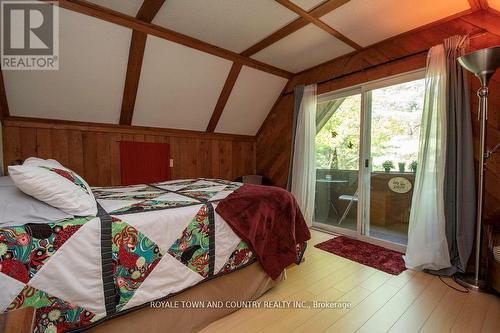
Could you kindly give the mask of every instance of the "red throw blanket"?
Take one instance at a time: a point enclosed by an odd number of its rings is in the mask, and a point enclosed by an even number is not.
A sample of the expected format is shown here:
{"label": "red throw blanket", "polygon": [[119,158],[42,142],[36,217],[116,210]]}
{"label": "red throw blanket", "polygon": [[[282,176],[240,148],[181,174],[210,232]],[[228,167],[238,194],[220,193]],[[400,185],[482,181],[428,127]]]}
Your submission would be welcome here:
{"label": "red throw blanket", "polygon": [[285,190],[275,187],[245,184],[218,204],[216,211],[232,228],[235,233],[250,246],[267,274],[273,279],[277,279],[283,270],[290,264],[300,262],[305,247],[305,243],[310,237],[310,233],[299,207],[293,195]]}

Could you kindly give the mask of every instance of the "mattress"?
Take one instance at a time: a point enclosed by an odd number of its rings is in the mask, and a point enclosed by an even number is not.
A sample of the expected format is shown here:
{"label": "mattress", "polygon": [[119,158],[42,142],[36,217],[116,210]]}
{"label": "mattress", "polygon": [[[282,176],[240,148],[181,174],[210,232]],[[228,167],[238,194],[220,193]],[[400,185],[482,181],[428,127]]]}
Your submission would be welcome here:
{"label": "mattress", "polygon": [[[266,274],[258,262],[246,267],[231,273],[195,286],[181,293],[168,298],[164,303],[149,305],[144,308],[106,322],[91,329],[89,333],[111,333],[164,332],[167,327],[170,332],[198,332],[211,323],[239,309],[237,302],[253,301],[257,299],[283,279],[285,274],[275,281]],[[211,306],[210,302],[214,304],[222,304],[222,306]],[[199,303],[204,305],[199,307]]]}
{"label": "mattress", "polygon": [[0,269],[0,312],[27,307],[36,308],[34,332],[63,332],[84,330],[103,322],[149,305],[151,301],[168,298],[196,285],[230,274],[255,262],[255,257],[248,245],[237,236],[223,219],[215,212],[218,202],[240,187],[241,183],[210,179],[194,179],[124,187],[106,187],[92,188],[99,206],[98,216],[75,217],[42,224],[30,224],[0,228],[0,254],[2,258]]}

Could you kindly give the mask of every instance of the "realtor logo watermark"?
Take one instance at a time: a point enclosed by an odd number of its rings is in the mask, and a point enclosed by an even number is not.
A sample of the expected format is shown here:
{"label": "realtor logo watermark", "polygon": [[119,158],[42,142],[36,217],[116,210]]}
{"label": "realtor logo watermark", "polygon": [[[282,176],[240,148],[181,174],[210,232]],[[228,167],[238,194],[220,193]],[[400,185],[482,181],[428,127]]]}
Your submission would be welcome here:
{"label": "realtor logo watermark", "polygon": [[2,70],[55,70],[59,69],[59,7],[52,3],[42,3],[37,1],[17,0],[18,1],[1,0],[0,12],[1,28],[1,66]]}

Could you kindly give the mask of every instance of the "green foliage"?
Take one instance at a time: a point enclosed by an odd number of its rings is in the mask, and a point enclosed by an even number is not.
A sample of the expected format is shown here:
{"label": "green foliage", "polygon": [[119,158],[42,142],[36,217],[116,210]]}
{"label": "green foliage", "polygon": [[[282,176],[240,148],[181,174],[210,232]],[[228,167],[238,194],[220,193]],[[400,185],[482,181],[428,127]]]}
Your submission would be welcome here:
{"label": "green foliage", "polygon": [[321,130],[316,136],[316,161],[318,169],[331,169],[354,170],[358,170],[359,150],[359,135],[360,113],[359,107],[360,103],[360,96],[354,96],[346,99],[334,114],[327,122]]}
{"label": "green foliage", "polygon": [[[383,171],[382,161],[393,160],[408,163],[417,159],[418,153],[418,142],[420,130],[421,114],[423,108],[424,90],[424,80],[419,80],[372,91],[372,105],[371,140],[371,157],[373,161],[373,171]],[[361,105],[361,95],[348,96],[316,135],[316,163],[318,169],[359,170],[359,164]],[[318,105],[318,110],[325,106],[325,102]]]}
{"label": "green foliage", "polygon": [[394,169],[395,166],[394,165],[393,161],[389,160],[382,162],[382,166],[384,170],[389,170]]}
{"label": "green foliage", "polygon": [[410,169],[414,172],[416,172],[418,164],[417,161],[412,161],[410,165]]}

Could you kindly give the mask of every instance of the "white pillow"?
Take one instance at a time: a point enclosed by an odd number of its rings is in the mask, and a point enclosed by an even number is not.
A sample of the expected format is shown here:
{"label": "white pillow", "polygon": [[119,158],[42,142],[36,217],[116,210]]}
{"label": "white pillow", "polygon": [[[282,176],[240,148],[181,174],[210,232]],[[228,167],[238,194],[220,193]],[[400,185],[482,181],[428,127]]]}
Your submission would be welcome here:
{"label": "white pillow", "polygon": [[23,165],[36,166],[46,166],[59,167],[63,167],[63,165],[56,160],[52,159],[43,159],[35,157],[30,157],[25,160],[24,159]]}
{"label": "white pillow", "polygon": [[57,162],[31,159],[27,164],[12,166],[8,167],[9,174],[12,179],[18,188],[25,193],[52,206],[58,208],[69,215],[82,216],[97,215],[97,205],[89,185],[84,180],[84,179],[71,170],[62,166]]}

